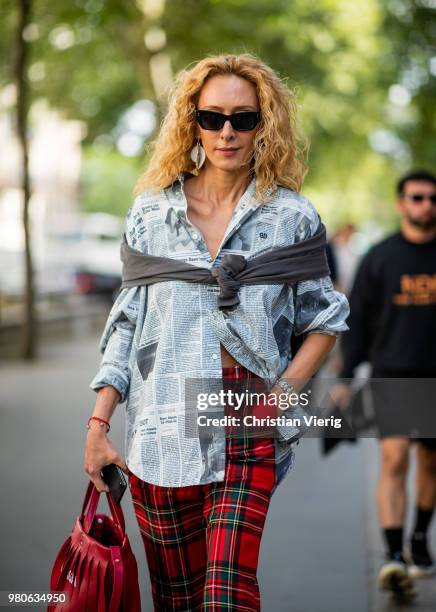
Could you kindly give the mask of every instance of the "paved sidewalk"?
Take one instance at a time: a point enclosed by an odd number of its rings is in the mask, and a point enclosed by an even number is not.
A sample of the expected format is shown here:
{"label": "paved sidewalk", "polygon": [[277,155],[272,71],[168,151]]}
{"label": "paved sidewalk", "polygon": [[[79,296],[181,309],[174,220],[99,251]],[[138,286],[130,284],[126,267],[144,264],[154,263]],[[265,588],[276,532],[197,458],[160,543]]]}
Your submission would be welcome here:
{"label": "paved sidewalk", "polygon": [[[2,467],[0,589],[47,590],[51,567],[59,547],[68,534],[81,505],[87,480],[82,468],[86,421],[96,395],[87,387],[98,366],[98,337],[82,336],[73,341],[47,346],[41,359],[33,365],[11,362],[2,365],[0,376],[0,460]],[[304,440],[298,448],[294,469],[274,494],[262,543],[259,576],[263,606],[265,612],[376,612],[400,610],[374,588],[374,578],[383,557],[376,519],[374,501],[378,454],[376,441],[364,440],[354,447],[344,443],[326,459],[321,459],[317,440]],[[129,536],[139,565],[144,612],[152,611],[146,563],[136,523],[127,495],[123,503]],[[413,608],[413,612],[429,612],[436,609],[436,579],[419,583],[420,596]],[[119,407],[114,417],[111,435],[116,446],[122,451],[123,407]],[[433,547],[436,551],[436,520],[432,531]]]}
{"label": "paved sidewalk", "polygon": [[364,472],[360,454],[355,448],[344,444],[326,460],[321,459],[319,451],[319,441],[315,439],[304,439],[298,446],[293,470],[274,494],[263,542],[259,576],[265,611],[281,612],[368,612],[367,565],[365,546],[364,491]]}

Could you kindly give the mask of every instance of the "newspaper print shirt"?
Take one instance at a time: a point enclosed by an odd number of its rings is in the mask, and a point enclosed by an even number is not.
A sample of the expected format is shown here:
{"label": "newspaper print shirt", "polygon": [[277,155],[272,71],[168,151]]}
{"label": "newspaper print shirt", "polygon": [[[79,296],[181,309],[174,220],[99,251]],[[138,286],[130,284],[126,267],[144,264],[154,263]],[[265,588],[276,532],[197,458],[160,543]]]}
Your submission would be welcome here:
{"label": "newspaper print shirt", "polygon": [[[186,486],[223,480],[225,465],[225,438],[221,435],[206,441],[185,435],[185,409],[184,382],[191,377],[221,378],[220,343],[242,365],[271,384],[286,368],[291,360],[291,335],[314,332],[336,335],[347,328],[345,323],[349,310],[346,297],[334,289],[329,276],[320,279],[301,282],[291,286],[277,284],[241,286],[239,293],[240,303],[232,312],[222,312],[217,307],[218,286],[180,281],[170,281],[120,290],[108,317],[100,342],[101,367],[89,386],[95,390],[111,384],[121,395],[121,403],[126,401],[125,455],[128,468],[143,481],[162,486]],[[137,197],[127,214],[125,235],[128,243],[134,249],[153,255],[173,258],[210,269],[218,266],[226,253],[240,254],[248,259],[275,248],[285,246],[312,236],[321,222],[316,210],[307,199],[281,186],[265,205],[255,199],[255,176],[251,181],[235,209],[215,259],[211,257],[201,233],[187,218],[187,202],[184,192],[185,174],[181,174],[173,185],[156,193],[144,192]],[[287,442],[295,433],[295,428],[283,426],[275,442],[277,485],[292,465],[295,442]]]}

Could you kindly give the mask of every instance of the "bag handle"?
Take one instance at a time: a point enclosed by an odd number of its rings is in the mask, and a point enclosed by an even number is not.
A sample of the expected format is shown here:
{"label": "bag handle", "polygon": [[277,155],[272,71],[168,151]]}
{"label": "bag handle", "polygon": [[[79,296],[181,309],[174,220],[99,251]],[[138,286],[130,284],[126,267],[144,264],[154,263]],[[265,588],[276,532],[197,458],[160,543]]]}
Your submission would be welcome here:
{"label": "bag handle", "polygon": [[[83,522],[83,526],[85,533],[89,533],[95,516],[100,497],[100,492],[97,490],[92,481],[90,481],[87,488],[82,507],[81,518]],[[113,499],[110,493],[106,493],[108,503],[112,517],[117,525],[119,525],[123,535],[125,535],[125,523],[121,505],[116,503]]]}
{"label": "bag handle", "polygon": [[121,600],[123,590],[124,578],[124,565],[120,549],[119,547],[111,547],[111,555],[113,570],[113,584],[111,598],[108,612],[119,612]]}

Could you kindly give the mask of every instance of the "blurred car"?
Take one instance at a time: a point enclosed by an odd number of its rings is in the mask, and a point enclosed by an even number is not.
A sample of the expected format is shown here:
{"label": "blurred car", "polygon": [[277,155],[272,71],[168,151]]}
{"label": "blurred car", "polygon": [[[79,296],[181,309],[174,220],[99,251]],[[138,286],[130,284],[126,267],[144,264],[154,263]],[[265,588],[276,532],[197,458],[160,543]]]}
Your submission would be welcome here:
{"label": "blurred car", "polygon": [[72,236],[63,236],[64,243],[69,242],[69,260],[75,271],[75,291],[82,294],[106,294],[112,297],[114,293],[118,291],[121,283],[121,265],[119,252],[123,229],[123,222],[120,218],[104,213],[95,213],[84,216],[80,231]]}
{"label": "blurred car", "polygon": [[[33,256],[34,278],[36,293],[39,298],[71,293],[90,294],[105,294],[112,298],[121,285],[121,266],[119,251],[123,230],[123,222],[120,218],[104,213],[80,215],[74,225],[63,231],[49,230],[42,244],[35,244]],[[0,250],[0,294],[11,300],[20,300],[24,292],[25,276],[23,251]]]}

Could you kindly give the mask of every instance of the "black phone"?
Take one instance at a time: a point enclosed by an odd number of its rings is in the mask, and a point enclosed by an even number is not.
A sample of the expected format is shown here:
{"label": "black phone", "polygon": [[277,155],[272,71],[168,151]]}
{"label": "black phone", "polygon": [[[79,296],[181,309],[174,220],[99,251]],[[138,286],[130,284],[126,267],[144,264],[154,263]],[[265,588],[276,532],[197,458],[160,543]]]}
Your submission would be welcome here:
{"label": "black phone", "polygon": [[113,499],[116,503],[120,503],[123,495],[127,487],[127,483],[123,471],[115,464],[111,464],[104,466],[101,472],[103,480],[109,487],[110,493]]}

